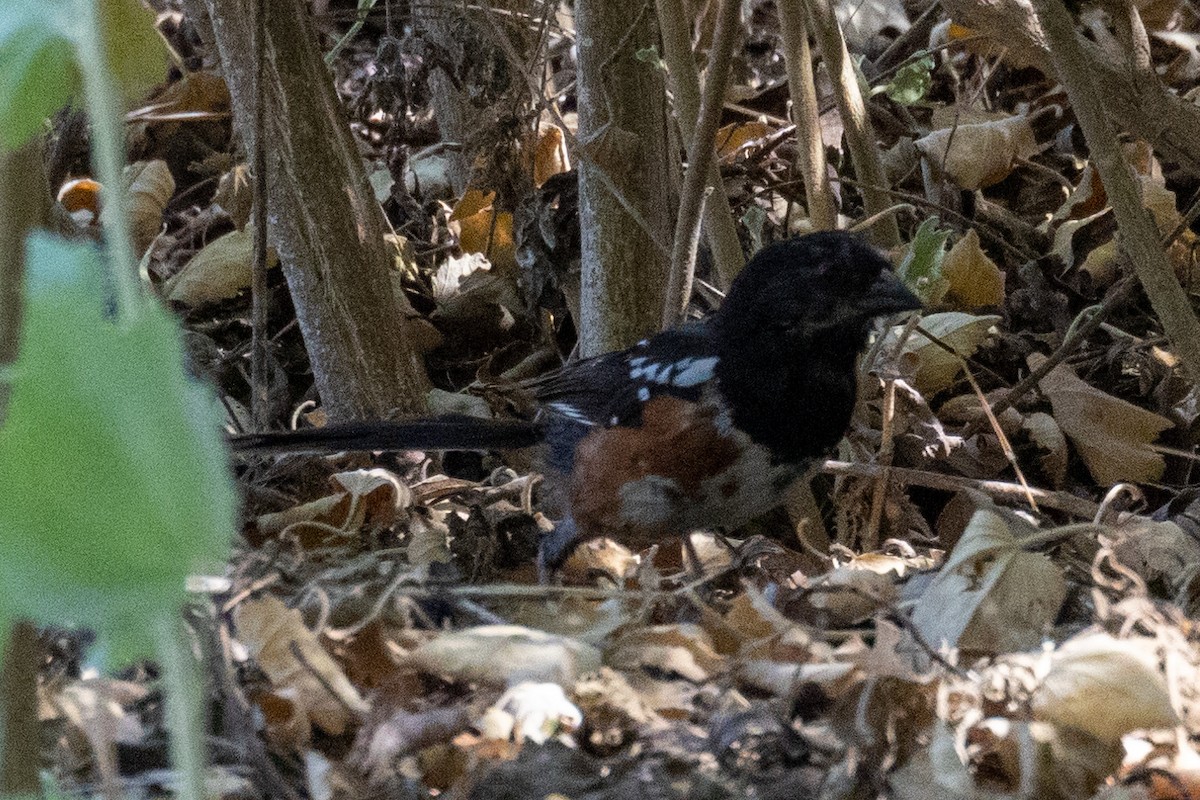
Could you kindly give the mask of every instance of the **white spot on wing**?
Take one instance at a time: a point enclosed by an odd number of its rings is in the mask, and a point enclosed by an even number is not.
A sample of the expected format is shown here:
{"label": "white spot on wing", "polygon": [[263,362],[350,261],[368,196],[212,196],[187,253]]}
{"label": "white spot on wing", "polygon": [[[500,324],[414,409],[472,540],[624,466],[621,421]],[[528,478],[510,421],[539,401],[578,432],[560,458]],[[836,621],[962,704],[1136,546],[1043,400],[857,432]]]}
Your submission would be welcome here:
{"label": "white spot on wing", "polygon": [[713,371],[718,360],[717,356],[698,359],[689,359],[686,368],[681,368],[671,381],[675,386],[684,387],[693,387],[710,380],[713,376]]}
{"label": "white spot on wing", "polygon": [[639,389],[637,394],[639,401],[644,402],[648,401],[651,396],[650,389],[644,386]]}
{"label": "white spot on wing", "polygon": [[584,413],[571,404],[564,402],[554,402],[547,405],[548,408],[561,415],[575,421],[590,425],[594,424]]}

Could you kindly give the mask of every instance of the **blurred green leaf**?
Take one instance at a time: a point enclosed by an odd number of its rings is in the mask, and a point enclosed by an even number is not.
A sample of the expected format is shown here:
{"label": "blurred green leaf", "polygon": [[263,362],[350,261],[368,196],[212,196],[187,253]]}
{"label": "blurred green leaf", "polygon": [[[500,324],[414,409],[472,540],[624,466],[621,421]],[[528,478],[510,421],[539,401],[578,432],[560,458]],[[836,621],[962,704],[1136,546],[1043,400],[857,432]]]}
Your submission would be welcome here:
{"label": "blurred green leaf", "polygon": [[94,248],[38,234],[30,239],[28,297],[21,357],[15,368],[8,420],[0,433],[0,539],[7,543],[0,564],[0,620],[24,615],[43,623],[87,625],[107,635],[108,655],[123,659],[149,653],[154,643],[149,621],[184,602],[184,578],[190,571],[219,564],[233,536],[235,497],[228,475],[216,407],[205,391],[184,373],[181,339],[173,321],[159,306],[146,302],[136,320],[121,325],[106,313],[102,260]]}
{"label": "blurred green leaf", "polygon": [[67,103],[78,90],[79,80],[69,40],[48,25],[30,21],[0,32],[0,146],[11,149],[19,147],[41,130],[46,119]]}
{"label": "blurred green leaf", "polygon": [[[168,63],[166,47],[155,26],[155,15],[136,0],[91,0],[96,3],[105,37],[106,50],[109,66],[126,100],[130,102],[139,102],[151,88],[165,80]],[[82,36],[94,35],[93,31],[80,31],[76,34]]]}
{"label": "blurred green leaf", "polygon": [[931,71],[935,65],[931,56],[925,55],[901,67],[885,88],[885,92],[889,98],[900,105],[909,106],[923,101],[932,87],[932,78]]}
{"label": "blurred green leaf", "polygon": [[908,286],[913,289],[925,304],[935,304],[941,300],[947,289],[947,284],[942,275],[942,267],[946,252],[945,245],[951,233],[950,229],[939,229],[940,221],[936,216],[927,219],[921,223],[898,270],[900,275]]}

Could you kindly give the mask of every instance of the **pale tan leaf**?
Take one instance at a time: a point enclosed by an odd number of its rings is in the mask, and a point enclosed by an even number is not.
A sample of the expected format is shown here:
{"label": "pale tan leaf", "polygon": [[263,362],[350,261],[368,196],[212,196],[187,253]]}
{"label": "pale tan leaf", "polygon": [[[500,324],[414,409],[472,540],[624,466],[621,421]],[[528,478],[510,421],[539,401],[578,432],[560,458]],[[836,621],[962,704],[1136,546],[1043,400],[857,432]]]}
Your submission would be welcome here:
{"label": "pale tan leaf", "polygon": [[943,169],[948,177],[961,188],[969,190],[984,188],[999,182],[1009,175],[1017,159],[1033,155],[1037,150],[1036,138],[1027,118],[1023,116],[1013,116],[1001,120],[948,127],[933,131],[915,142],[916,146],[931,163]]}
{"label": "pale tan leaf", "polygon": [[1033,694],[1031,705],[1035,718],[1084,731],[1102,741],[1114,744],[1132,730],[1172,728],[1178,723],[1163,676],[1158,667],[1158,641],[1149,637],[1118,639],[1103,631],[1091,630],[1073,637],[1051,654],[1047,673]]}
{"label": "pale tan leaf", "polygon": [[1031,526],[994,509],[983,499],[984,506],[977,510],[940,571],[917,603],[913,613],[914,624],[925,640],[935,647],[948,646],[976,652],[1000,653],[1032,647],[1040,641],[1053,622],[1066,595],[1065,582],[1058,568],[1043,555],[1024,551],[1021,540],[1034,532]]}
{"label": "pale tan leaf", "polygon": [[600,653],[593,647],[583,642],[515,625],[495,625],[476,627],[442,635],[417,647],[404,658],[406,664],[427,672],[462,681],[472,681],[503,685],[513,685],[522,681],[551,682],[566,686],[571,684],[582,674],[600,667]]}
{"label": "pale tan leaf", "polygon": [[[235,297],[250,284],[253,259],[254,231],[252,225],[243,230],[231,232],[211,242],[193,256],[181,270],[165,282],[164,291],[168,299],[190,307],[194,307]],[[278,261],[269,254],[268,266],[274,266]]]}
{"label": "pale tan leaf", "polygon": [[[943,312],[927,315],[921,320],[923,328],[965,358],[970,357],[987,338],[992,328],[1001,318],[994,315],[977,316],[960,312]],[[917,368],[913,382],[916,389],[927,398],[951,386],[961,369],[961,361],[919,334],[913,334],[906,342],[902,352],[916,358]]]}
{"label": "pale tan leaf", "polygon": [[[1038,384],[1051,403],[1056,420],[1076,448],[1094,478],[1103,485],[1126,481],[1145,482],[1160,479],[1165,465],[1163,458],[1149,446],[1159,434],[1172,426],[1172,422],[1164,417],[1102,392],[1079,378],[1067,366],[1059,365]],[[1044,356],[1033,354],[1028,359],[1029,366],[1034,369],[1045,360]]]}

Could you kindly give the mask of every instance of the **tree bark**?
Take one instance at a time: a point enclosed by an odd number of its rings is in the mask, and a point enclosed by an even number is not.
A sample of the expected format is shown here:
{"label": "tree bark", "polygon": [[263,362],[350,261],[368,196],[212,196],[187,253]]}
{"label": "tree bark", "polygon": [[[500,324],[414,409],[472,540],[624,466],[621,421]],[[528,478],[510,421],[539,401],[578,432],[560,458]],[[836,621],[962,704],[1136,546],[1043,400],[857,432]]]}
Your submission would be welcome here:
{"label": "tree bark", "polygon": [[[269,25],[263,45],[268,51],[263,99],[266,103],[262,146],[266,149],[270,240],[278,251],[310,358],[318,391],[331,421],[382,417],[392,412],[417,413],[424,411],[428,377],[406,337],[405,316],[412,313],[403,296],[393,291],[383,214],[372,193],[346,118],[318,49],[305,5],[299,0],[261,0],[267,5]],[[235,122],[248,151],[258,145],[255,127],[254,57],[251,24],[255,0],[205,0],[232,98]]]}
{"label": "tree bark", "polygon": [[664,188],[669,186],[664,76],[652,62],[637,59],[638,52],[658,44],[657,28],[643,0],[581,0],[575,5],[578,49],[579,174],[582,251],[580,354],[586,356],[626,347],[658,329],[669,268],[672,208]]}

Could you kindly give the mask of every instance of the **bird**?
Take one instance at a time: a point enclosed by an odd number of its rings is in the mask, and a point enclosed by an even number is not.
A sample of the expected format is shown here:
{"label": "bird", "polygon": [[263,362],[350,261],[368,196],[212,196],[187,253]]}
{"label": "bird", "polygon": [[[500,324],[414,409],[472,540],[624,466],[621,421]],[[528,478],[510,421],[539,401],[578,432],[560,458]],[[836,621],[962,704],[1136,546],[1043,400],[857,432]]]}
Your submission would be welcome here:
{"label": "bird", "polygon": [[856,403],[857,360],[877,319],[921,309],[921,301],[893,271],[885,256],[852,233],[830,231],[787,238],[761,248],[735,278],[719,308],[708,317],[653,335],[626,349],[572,362],[531,385],[541,407],[533,420],[490,420],[457,416],[387,422],[345,423],[307,430],[234,436],[230,444],[240,453],[363,450],[500,450],[542,445],[546,473],[565,500],[564,517],[539,543],[538,564],[542,575],[554,575],[581,542],[604,537],[641,546],[700,529],[733,529],[779,504],[786,489],[823,462],[846,432]]}

